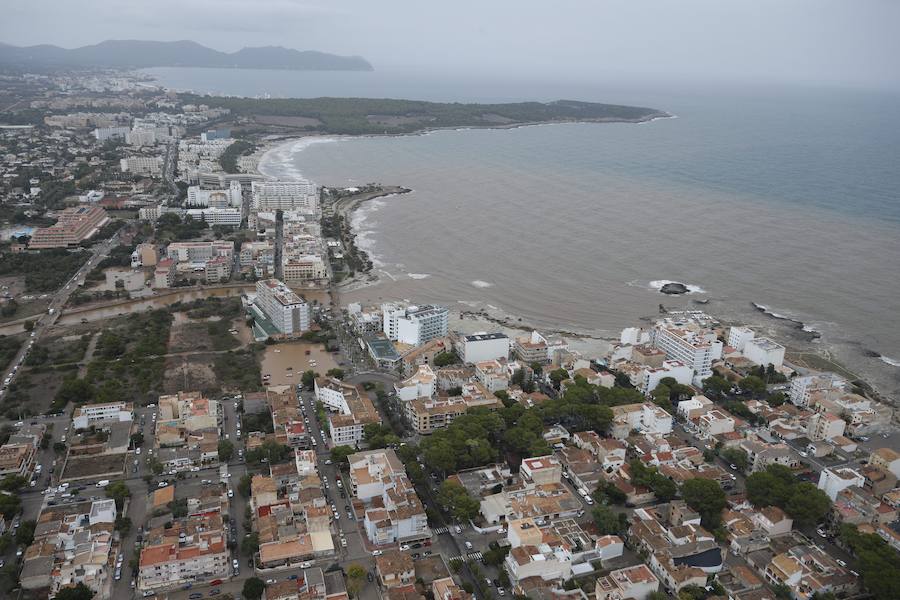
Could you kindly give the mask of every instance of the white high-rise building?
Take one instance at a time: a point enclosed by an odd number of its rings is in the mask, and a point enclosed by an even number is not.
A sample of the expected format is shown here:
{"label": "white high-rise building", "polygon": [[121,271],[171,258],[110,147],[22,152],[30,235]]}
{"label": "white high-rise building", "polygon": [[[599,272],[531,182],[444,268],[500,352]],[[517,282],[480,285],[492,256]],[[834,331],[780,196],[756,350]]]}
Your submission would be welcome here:
{"label": "white high-rise building", "polygon": [[187,205],[195,207],[226,208],[240,208],[242,205],[241,184],[237,181],[232,179],[228,189],[203,189],[198,186],[189,186],[187,196]]}
{"label": "white high-rise building", "polygon": [[275,279],[259,280],[256,285],[257,296],[254,304],[272,323],[279,332],[286,334],[300,333],[309,329],[309,305],[282,282]]}
{"label": "white high-rise building", "polygon": [[318,188],[314,183],[303,180],[301,181],[252,181],[251,186],[253,201],[253,207],[258,211],[290,210],[311,213],[318,211]]}
{"label": "white high-rise building", "polygon": [[421,345],[433,339],[447,335],[448,329],[449,310],[445,307],[430,305],[404,307],[397,304],[387,303],[382,305],[383,319],[383,331],[388,338],[394,341],[415,346]]}
{"label": "white high-rise building", "polygon": [[712,373],[711,365],[713,360],[721,358],[723,345],[711,330],[701,332],[662,324],[656,327],[653,332],[653,343],[655,347],[664,351],[668,359],[679,361],[693,370],[696,379],[708,378]]}
{"label": "white high-rise building", "polygon": [[727,341],[727,345],[733,348],[739,352],[743,352],[746,343],[755,337],[754,331],[748,327],[743,326],[739,327],[734,326],[729,329]]}

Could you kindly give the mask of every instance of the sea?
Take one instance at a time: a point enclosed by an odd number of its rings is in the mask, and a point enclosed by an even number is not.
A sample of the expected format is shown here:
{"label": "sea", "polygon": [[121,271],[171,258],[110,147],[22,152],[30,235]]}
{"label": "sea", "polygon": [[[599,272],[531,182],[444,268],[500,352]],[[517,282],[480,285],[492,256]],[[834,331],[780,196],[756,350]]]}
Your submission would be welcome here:
{"label": "sea", "polygon": [[[645,324],[660,308],[702,310],[729,322],[746,322],[797,351],[810,350],[839,361],[892,399],[900,398],[900,98],[897,93],[855,89],[622,80],[596,76],[577,80],[533,81],[396,69],[362,73],[315,73],[205,69],[147,69],[159,83],[175,89],[254,97],[358,96],[468,102],[570,99],[648,106],[669,112],[673,117],[640,124],[561,124],[502,129],[444,130],[409,136],[319,137],[287,142],[266,154],[260,169],[271,176],[308,178],[324,185],[349,187],[374,182],[409,187],[412,193],[367,202],[352,217],[360,245],[371,254],[380,281],[343,298],[375,303],[388,299],[443,303],[461,310],[483,311],[528,326],[616,339],[622,327]],[[685,283],[692,292],[682,296],[665,296],[658,291],[667,280]]]}

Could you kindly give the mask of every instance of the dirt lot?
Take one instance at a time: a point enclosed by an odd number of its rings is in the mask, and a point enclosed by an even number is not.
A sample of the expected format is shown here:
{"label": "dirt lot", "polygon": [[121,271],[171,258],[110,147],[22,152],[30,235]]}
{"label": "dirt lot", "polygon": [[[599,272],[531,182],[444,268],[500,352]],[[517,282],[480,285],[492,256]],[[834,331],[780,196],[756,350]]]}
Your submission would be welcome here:
{"label": "dirt lot", "polygon": [[242,345],[238,335],[232,335],[229,331],[244,323],[242,319],[236,319],[232,321],[222,321],[214,317],[197,321],[189,319],[179,323],[174,324],[171,330],[169,342],[169,353],[201,351],[218,351],[234,349]]}
{"label": "dirt lot", "polygon": [[49,369],[45,367],[35,369],[27,368],[21,372],[15,383],[6,394],[0,407],[4,415],[11,419],[23,416],[46,413],[50,408],[52,401],[66,376],[77,373],[77,367],[73,366],[65,369]]}
{"label": "dirt lot", "polygon": [[166,358],[163,388],[165,393],[172,394],[185,390],[194,390],[209,393],[218,391],[220,387],[212,367],[216,355],[198,353],[196,354],[170,357]]}
{"label": "dirt lot", "polygon": [[122,474],[125,465],[126,453],[119,454],[72,457],[67,460],[64,471],[60,476],[60,481],[95,478],[105,475],[113,475],[118,476]]}

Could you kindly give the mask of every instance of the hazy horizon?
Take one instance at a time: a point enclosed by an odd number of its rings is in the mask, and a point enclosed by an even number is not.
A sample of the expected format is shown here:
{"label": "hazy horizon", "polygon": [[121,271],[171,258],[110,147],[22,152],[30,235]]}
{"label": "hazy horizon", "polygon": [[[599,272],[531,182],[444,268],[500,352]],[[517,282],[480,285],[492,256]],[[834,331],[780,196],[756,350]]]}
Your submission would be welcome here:
{"label": "hazy horizon", "polygon": [[68,48],[94,44],[108,39],[191,40],[229,53],[247,46],[273,45],[364,57],[378,69],[427,69],[434,72],[468,72],[474,75],[553,80],[598,77],[650,82],[656,79],[756,84],[780,82],[900,90],[900,73],[894,61],[900,54],[900,38],[893,30],[900,17],[900,3],[883,0],[852,2],[837,0],[735,0],[688,0],[681,2],[606,0],[587,4],[571,0],[554,3],[500,1],[486,4],[465,0],[448,5],[426,6],[406,0],[383,5],[357,0],[341,0],[327,5],[293,0],[190,0],[123,3],[106,0],[85,0],[75,3],[50,0],[7,6],[0,28],[0,42],[17,45],[52,44]]}

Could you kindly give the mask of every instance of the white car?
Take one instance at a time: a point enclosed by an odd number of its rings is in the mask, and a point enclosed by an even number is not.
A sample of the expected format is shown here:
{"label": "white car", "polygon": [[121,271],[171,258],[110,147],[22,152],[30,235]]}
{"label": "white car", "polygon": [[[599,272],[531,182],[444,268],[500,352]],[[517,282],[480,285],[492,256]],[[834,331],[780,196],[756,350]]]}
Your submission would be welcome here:
{"label": "white car", "polygon": [[404,544],[400,546],[400,550],[403,551],[411,550],[410,549],[410,545],[406,544]]}
{"label": "white car", "polygon": [[163,488],[168,486],[168,482],[163,481],[158,484],[158,488]]}
{"label": "white car", "polygon": [[228,498],[232,498],[234,497],[234,493],[233,489],[229,489],[227,494]]}
{"label": "white car", "polygon": [[373,550],[371,554],[374,556],[380,556],[382,553],[382,551],[380,550]]}

